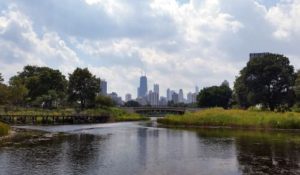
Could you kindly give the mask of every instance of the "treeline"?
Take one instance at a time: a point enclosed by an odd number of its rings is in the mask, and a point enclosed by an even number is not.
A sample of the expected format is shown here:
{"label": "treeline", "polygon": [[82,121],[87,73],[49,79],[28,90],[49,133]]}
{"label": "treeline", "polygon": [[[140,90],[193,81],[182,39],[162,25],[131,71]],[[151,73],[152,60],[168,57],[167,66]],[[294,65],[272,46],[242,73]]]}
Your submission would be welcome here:
{"label": "treeline", "polygon": [[289,59],[283,55],[273,54],[269,54],[264,56],[250,59],[246,66],[241,70],[239,76],[236,77],[233,90],[229,86],[226,82],[219,86],[215,86],[202,89],[197,98],[198,106],[203,107],[221,107],[226,108],[237,107],[246,109],[250,107],[259,107],[266,110],[277,111],[285,111],[290,110],[293,106],[298,109],[300,106],[300,71],[296,72],[294,68],[290,63]]}
{"label": "treeline", "polygon": [[69,106],[70,107],[75,107],[83,109],[97,106],[98,105],[112,106],[113,104],[110,98],[104,97],[99,95],[100,91],[100,79],[94,75],[86,68],[83,69],[79,68],[75,69],[72,73],[68,75],[68,81],[66,78],[59,70],[55,70],[48,67],[25,66],[22,72],[20,72],[16,75],[10,78],[8,85],[4,84],[4,80],[0,72],[0,105],[30,107],[41,107],[50,109]]}

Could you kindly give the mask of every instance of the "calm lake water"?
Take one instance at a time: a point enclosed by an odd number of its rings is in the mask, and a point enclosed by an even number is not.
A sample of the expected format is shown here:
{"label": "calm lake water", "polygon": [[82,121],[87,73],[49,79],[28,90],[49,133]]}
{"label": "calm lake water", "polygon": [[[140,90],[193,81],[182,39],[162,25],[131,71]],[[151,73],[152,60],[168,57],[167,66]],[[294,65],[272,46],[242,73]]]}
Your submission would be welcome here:
{"label": "calm lake water", "polygon": [[53,139],[45,143],[41,143],[29,146],[20,146],[16,147],[0,148],[0,175],[79,175],[83,174],[92,175],[217,175],[222,174],[226,175],[245,174],[300,174],[300,133],[268,132],[202,129],[196,130],[186,130],[158,128],[150,124],[134,122],[125,123],[86,125],[35,127],[28,127],[34,129],[38,129],[51,132],[62,132],[69,133],[70,136]]}

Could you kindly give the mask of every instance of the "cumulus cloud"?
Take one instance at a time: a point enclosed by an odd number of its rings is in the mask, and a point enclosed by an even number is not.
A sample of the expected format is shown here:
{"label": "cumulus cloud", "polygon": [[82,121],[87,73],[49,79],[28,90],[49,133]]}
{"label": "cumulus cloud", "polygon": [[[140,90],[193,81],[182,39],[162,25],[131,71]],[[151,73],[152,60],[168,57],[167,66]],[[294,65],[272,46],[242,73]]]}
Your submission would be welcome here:
{"label": "cumulus cloud", "polygon": [[[0,48],[1,46],[0,61],[1,61],[0,68],[2,70],[7,70],[3,72],[6,78],[16,74],[17,71],[21,71],[22,67],[27,64],[45,66],[50,66],[58,68],[63,68],[62,65],[70,65],[75,64],[80,62],[80,61],[75,52],[67,46],[65,42],[59,37],[57,33],[51,32],[45,32],[40,36],[35,32],[33,27],[33,23],[30,19],[20,12],[17,8],[13,6],[8,9],[2,12],[0,19],[1,23],[0,28]],[[10,69],[6,68],[15,67],[16,68]]]}
{"label": "cumulus cloud", "polygon": [[219,84],[225,79],[229,80],[232,84],[239,71],[246,63],[250,52],[260,52],[267,51],[285,54],[290,57],[293,64],[299,69],[300,50],[296,47],[299,41],[300,27],[298,22],[300,5],[298,0],[225,0],[190,0],[186,1],[166,0],[143,1],[137,0],[65,0],[63,6],[57,1],[14,0],[12,1],[0,2],[0,46],[2,51],[0,55],[0,67],[6,78],[14,74],[27,64],[45,65],[60,69],[66,74],[72,71],[76,67],[88,67],[92,72],[108,81],[110,91],[115,91],[122,95],[129,92],[135,95],[138,82],[141,72],[146,72],[149,79],[150,89],[153,83],[159,83],[163,92],[167,88],[178,89],[183,88],[185,92],[193,90],[195,85],[206,86]]}

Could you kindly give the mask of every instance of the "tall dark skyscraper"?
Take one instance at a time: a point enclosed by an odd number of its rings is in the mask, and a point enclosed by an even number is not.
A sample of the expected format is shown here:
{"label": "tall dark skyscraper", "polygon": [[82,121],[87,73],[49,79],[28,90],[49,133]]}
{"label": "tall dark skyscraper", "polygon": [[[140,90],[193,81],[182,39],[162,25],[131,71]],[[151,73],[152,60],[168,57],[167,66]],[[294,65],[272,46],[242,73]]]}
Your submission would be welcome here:
{"label": "tall dark skyscraper", "polygon": [[145,76],[141,76],[140,79],[140,85],[138,89],[138,97],[145,97],[147,93],[148,89],[147,82],[147,77]]}

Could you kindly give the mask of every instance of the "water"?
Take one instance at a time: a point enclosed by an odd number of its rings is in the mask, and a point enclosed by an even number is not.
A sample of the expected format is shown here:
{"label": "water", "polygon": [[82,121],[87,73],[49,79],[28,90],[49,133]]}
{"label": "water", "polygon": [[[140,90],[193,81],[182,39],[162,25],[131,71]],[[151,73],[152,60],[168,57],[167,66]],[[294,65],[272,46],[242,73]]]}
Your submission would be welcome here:
{"label": "water", "polygon": [[101,175],[207,175],[222,174],[226,175],[245,174],[300,174],[300,133],[295,133],[242,131],[220,130],[182,130],[158,128],[150,124],[130,122],[125,123],[67,126],[29,127],[30,128],[43,130],[51,132],[63,132],[70,133],[70,136],[53,139],[49,142],[36,144],[32,146],[20,146],[16,147],[0,148],[0,175],[76,175],[78,174]]}

